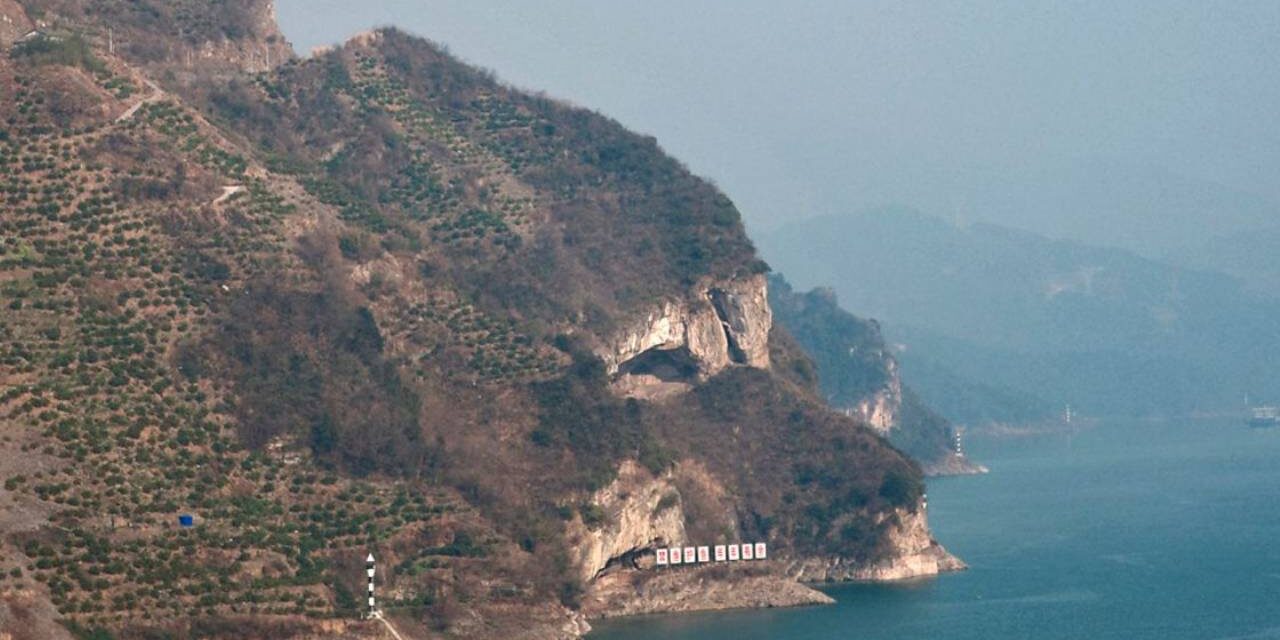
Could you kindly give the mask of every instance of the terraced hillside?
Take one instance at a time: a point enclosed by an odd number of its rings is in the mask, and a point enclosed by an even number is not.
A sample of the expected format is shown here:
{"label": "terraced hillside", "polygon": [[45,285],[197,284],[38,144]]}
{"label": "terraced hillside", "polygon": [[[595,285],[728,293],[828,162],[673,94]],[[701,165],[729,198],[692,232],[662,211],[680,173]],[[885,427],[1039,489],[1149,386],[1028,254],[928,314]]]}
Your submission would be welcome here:
{"label": "terraced hillside", "polygon": [[0,436],[0,628],[16,637],[375,637],[383,628],[360,620],[365,552],[381,558],[382,608],[409,635],[572,637],[585,630],[584,617],[643,602],[644,560],[661,544],[769,540],[778,560],[751,571],[679,574],[697,580],[891,577],[955,566],[925,530],[919,469],[868,428],[823,408],[808,361],[768,316],[763,271],[730,201],[647,140],[594,113],[514,91],[423,41],[391,30],[367,35],[310,60],[291,58],[260,3],[30,1],[0,9],[42,30],[8,46],[0,66]]}
{"label": "terraced hillside", "polygon": [[[20,56],[6,63],[4,82],[16,87],[2,158],[5,201],[3,297],[4,444],[8,578],[13,588],[44,590],[62,618],[87,626],[137,624],[140,620],[246,614],[355,615],[360,587],[356,568],[345,585],[316,553],[340,559],[342,550],[401,544],[413,551],[399,555],[407,573],[447,571],[452,564],[495,563],[494,538],[463,500],[428,482],[368,483],[300,459],[305,456],[241,434],[224,384],[200,373],[210,360],[194,350],[221,309],[236,310],[254,295],[247,277],[290,261],[284,221],[316,218],[324,207],[235,152],[199,115],[164,97],[143,103],[145,79],[101,60],[92,69],[27,62]],[[406,596],[406,604],[426,604],[452,581]],[[198,514],[200,525],[190,532],[173,527],[178,512]],[[325,307],[343,321],[368,318],[357,310]],[[93,109],[67,113],[56,101],[82,100]],[[214,205],[222,186],[243,185],[239,194]]]}

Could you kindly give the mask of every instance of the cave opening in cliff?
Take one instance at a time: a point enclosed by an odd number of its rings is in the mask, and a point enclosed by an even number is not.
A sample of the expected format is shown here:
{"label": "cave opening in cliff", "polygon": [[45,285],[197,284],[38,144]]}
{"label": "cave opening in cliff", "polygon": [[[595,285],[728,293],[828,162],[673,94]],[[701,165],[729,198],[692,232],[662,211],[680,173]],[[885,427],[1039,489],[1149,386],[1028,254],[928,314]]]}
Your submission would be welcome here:
{"label": "cave opening in cliff", "polygon": [[644,376],[656,378],[663,382],[688,382],[696,377],[698,370],[697,362],[690,351],[684,346],[670,349],[650,348],[619,366],[619,375],[624,376]]}

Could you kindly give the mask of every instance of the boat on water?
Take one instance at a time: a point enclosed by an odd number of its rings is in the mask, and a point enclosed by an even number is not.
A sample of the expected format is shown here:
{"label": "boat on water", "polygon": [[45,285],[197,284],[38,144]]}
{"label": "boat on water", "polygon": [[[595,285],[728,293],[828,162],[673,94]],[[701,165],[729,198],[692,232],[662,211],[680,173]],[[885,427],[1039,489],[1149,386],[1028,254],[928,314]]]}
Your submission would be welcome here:
{"label": "boat on water", "polygon": [[1258,406],[1251,408],[1251,413],[1248,421],[1249,427],[1259,428],[1272,427],[1280,425],[1280,407],[1274,406]]}

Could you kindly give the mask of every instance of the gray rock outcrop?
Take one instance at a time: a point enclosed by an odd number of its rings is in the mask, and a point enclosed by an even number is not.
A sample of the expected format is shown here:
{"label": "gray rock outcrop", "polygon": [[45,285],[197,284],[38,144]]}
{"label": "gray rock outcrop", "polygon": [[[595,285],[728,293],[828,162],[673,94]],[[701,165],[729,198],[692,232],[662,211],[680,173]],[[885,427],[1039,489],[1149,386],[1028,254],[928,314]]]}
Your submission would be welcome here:
{"label": "gray rock outcrop", "polygon": [[604,341],[597,351],[615,382],[614,387],[617,392],[631,397],[656,398],[687,390],[692,384],[706,379],[731,366],[769,367],[768,335],[772,326],[772,315],[767,300],[766,278],[762,275],[724,282],[714,282],[698,288],[689,298],[665,301],[633,325]]}
{"label": "gray rock outcrop", "polygon": [[591,528],[579,518],[569,523],[568,536],[581,579],[587,583],[613,562],[660,545],[678,544],[685,541],[685,527],[680,495],[669,474],[657,478],[634,461],[628,460],[622,463],[614,481],[594,494],[590,503],[600,510],[604,520]]}
{"label": "gray rock outcrop", "polygon": [[914,511],[900,509],[887,517],[896,520],[887,530],[887,540],[891,550],[884,559],[870,564],[857,562],[841,557],[811,557],[789,561],[786,571],[797,580],[811,583],[849,581],[891,581],[936,575],[945,572],[967,569],[963,562],[945,550],[930,534],[924,507],[919,505]]}

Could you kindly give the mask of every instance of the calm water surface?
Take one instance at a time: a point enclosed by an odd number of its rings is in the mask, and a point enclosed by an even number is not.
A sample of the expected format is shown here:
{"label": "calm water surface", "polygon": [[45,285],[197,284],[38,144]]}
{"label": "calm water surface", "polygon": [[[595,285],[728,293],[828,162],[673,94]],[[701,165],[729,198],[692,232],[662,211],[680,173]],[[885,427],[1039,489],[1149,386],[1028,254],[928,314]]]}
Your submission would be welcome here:
{"label": "calm water surface", "polygon": [[1076,434],[1015,438],[970,438],[969,453],[993,468],[989,476],[935,479],[929,483],[931,525],[941,542],[971,565],[970,571],[907,584],[841,586],[829,590],[837,605],[799,609],[657,616],[597,624],[591,640],[672,639],[676,640],[962,639],[1021,638],[1191,638],[1280,638],[1280,429],[1250,430],[1238,421],[1106,424]]}

